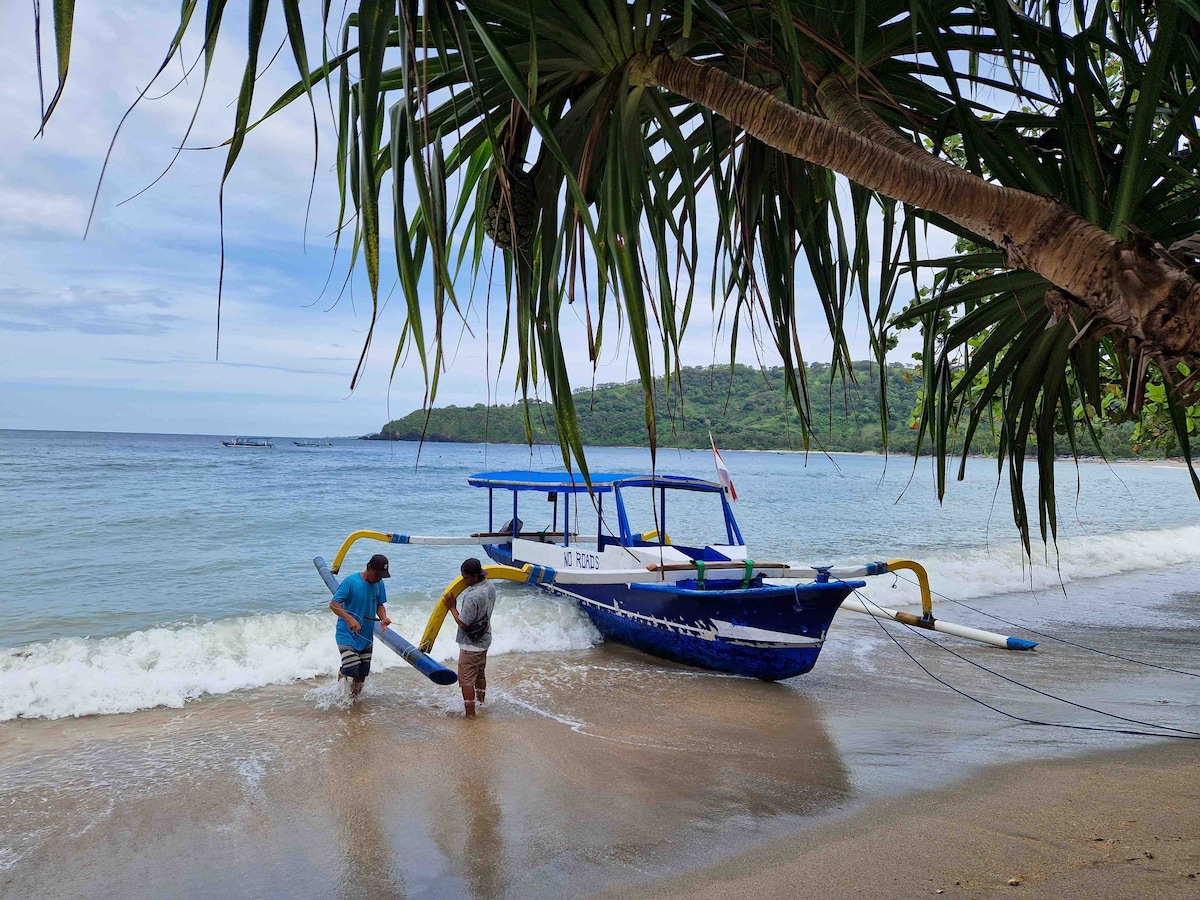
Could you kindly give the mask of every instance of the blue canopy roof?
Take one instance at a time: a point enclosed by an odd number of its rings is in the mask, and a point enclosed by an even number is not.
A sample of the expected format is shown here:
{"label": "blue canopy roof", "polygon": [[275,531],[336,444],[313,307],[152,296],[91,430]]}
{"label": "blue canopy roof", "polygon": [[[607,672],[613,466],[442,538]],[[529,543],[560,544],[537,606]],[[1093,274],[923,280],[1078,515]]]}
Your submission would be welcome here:
{"label": "blue canopy roof", "polygon": [[[467,478],[470,486],[524,491],[586,493],[589,487],[580,473],[509,470],[478,473]],[[662,487],[701,491],[722,491],[723,487],[718,483],[685,476],[660,475],[655,476],[633,473],[591,473],[591,490],[597,493],[609,493],[618,482],[621,486]]]}

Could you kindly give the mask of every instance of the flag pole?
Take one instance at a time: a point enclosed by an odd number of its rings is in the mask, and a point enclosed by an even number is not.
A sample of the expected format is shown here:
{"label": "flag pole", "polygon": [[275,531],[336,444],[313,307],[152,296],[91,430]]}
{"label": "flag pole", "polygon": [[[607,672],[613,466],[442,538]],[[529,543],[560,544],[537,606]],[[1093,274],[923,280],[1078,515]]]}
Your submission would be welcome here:
{"label": "flag pole", "polygon": [[715,445],[716,444],[709,429],[710,444],[712,448],[719,482],[721,483],[731,500],[736,501],[738,496],[728,469]]}

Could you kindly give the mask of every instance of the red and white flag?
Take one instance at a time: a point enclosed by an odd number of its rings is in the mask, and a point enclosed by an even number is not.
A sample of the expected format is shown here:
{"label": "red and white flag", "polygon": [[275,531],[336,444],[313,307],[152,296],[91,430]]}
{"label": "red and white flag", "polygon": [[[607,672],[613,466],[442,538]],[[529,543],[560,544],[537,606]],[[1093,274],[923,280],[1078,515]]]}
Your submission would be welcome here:
{"label": "red and white flag", "polygon": [[714,456],[718,479],[725,489],[726,494],[735,502],[738,498],[737,493],[732,481],[729,471],[716,447],[710,431],[709,434]]}

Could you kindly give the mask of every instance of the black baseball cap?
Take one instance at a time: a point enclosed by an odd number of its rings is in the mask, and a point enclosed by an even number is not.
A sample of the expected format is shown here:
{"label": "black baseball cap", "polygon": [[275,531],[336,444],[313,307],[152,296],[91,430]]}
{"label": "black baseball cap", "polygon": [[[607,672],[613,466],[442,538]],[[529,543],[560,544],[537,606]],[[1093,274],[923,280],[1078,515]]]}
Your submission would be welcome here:
{"label": "black baseball cap", "polygon": [[460,572],[465,575],[479,575],[483,573],[483,569],[479,559],[475,558],[468,558],[461,563]]}
{"label": "black baseball cap", "polygon": [[390,577],[388,558],[382,554],[376,554],[372,556],[367,565],[368,569],[374,570],[381,574],[382,579]]}

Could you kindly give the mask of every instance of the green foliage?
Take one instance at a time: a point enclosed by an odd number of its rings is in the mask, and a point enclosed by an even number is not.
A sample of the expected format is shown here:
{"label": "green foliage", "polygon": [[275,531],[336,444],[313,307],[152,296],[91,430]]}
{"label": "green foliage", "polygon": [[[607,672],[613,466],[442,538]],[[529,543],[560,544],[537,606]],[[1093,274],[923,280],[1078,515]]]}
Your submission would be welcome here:
{"label": "green foliage", "polygon": [[[1132,455],[1151,457],[1184,455],[1179,435],[1184,433],[1190,441],[1200,437],[1200,403],[1187,406],[1170,402],[1171,390],[1164,381],[1162,370],[1156,369],[1149,374],[1139,404],[1127,404],[1118,372],[1110,372],[1103,388],[1102,401],[1099,408],[1076,400],[1073,411],[1076,422],[1087,424],[1101,433],[1102,440],[1116,430],[1123,436],[1117,443],[1127,442]],[[1173,373],[1176,381],[1186,380],[1192,373],[1187,366],[1181,363],[1176,365]]]}
{"label": "green foliage", "polygon": [[[654,382],[658,447],[707,448],[709,431],[720,449],[803,450],[806,446],[789,399],[782,368],[756,369],[738,364],[730,367],[686,367],[670,382],[670,395],[663,378]],[[809,449],[820,451],[916,454],[924,393],[919,369],[892,364],[885,368],[889,429],[885,443],[879,424],[879,380],[874,364],[866,360],[852,363],[855,380],[844,382],[830,365],[816,362],[806,367],[812,414]],[[416,411],[383,425],[378,439],[468,443],[523,444],[558,444],[551,405],[536,400],[504,405],[448,406]],[[1070,455],[1073,446],[1082,456],[1158,459],[1181,453],[1173,432],[1164,422],[1166,403],[1149,399],[1140,420],[1128,420],[1114,390],[1107,410],[1092,411],[1089,423],[1078,413],[1071,438],[1060,432],[1053,446],[1057,456]],[[581,435],[588,446],[648,446],[644,417],[644,393],[638,380],[620,384],[602,384],[575,392]],[[975,455],[996,456],[1001,409],[994,402],[990,422],[971,447]],[[1200,407],[1188,411],[1193,434],[1200,430]],[[962,430],[955,430],[949,446],[961,452]],[[526,417],[533,426],[527,435]],[[928,440],[921,451],[929,453]]]}
{"label": "green foliage", "polygon": [[[661,447],[708,448],[710,430],[720,449],[804,450],[805,439],[788,396],[783,368],[757,369],[738,364],[731,367],[684,367],[668,384],[660,378],[654,381],[654,403],[658,411],[656,441]],[[879,425],[879,375],[871,362],[854,362],[854,381],[844,381],[830,365],[815,363],[806,368],[811,407],[810,447],[820,450],[860,452],[916,452],[916,432],[910,428],[907,412],[916,405],[920,381],[914,370],[895,363],[885,369],[888,403],[898,414],[889,417],[890,429],[885,443]],[[525,414],[530,414],[534,443],[558,443],[550,404],[530,400],[511,405],[433,408],[427,412],[419,410],[383,426],[381,437],[410,440],[511,443],[526,443]],[[640,381],[603,385],[574,392],[580,430],[586,444],[594,446],[646,446],[645,397]]]}

